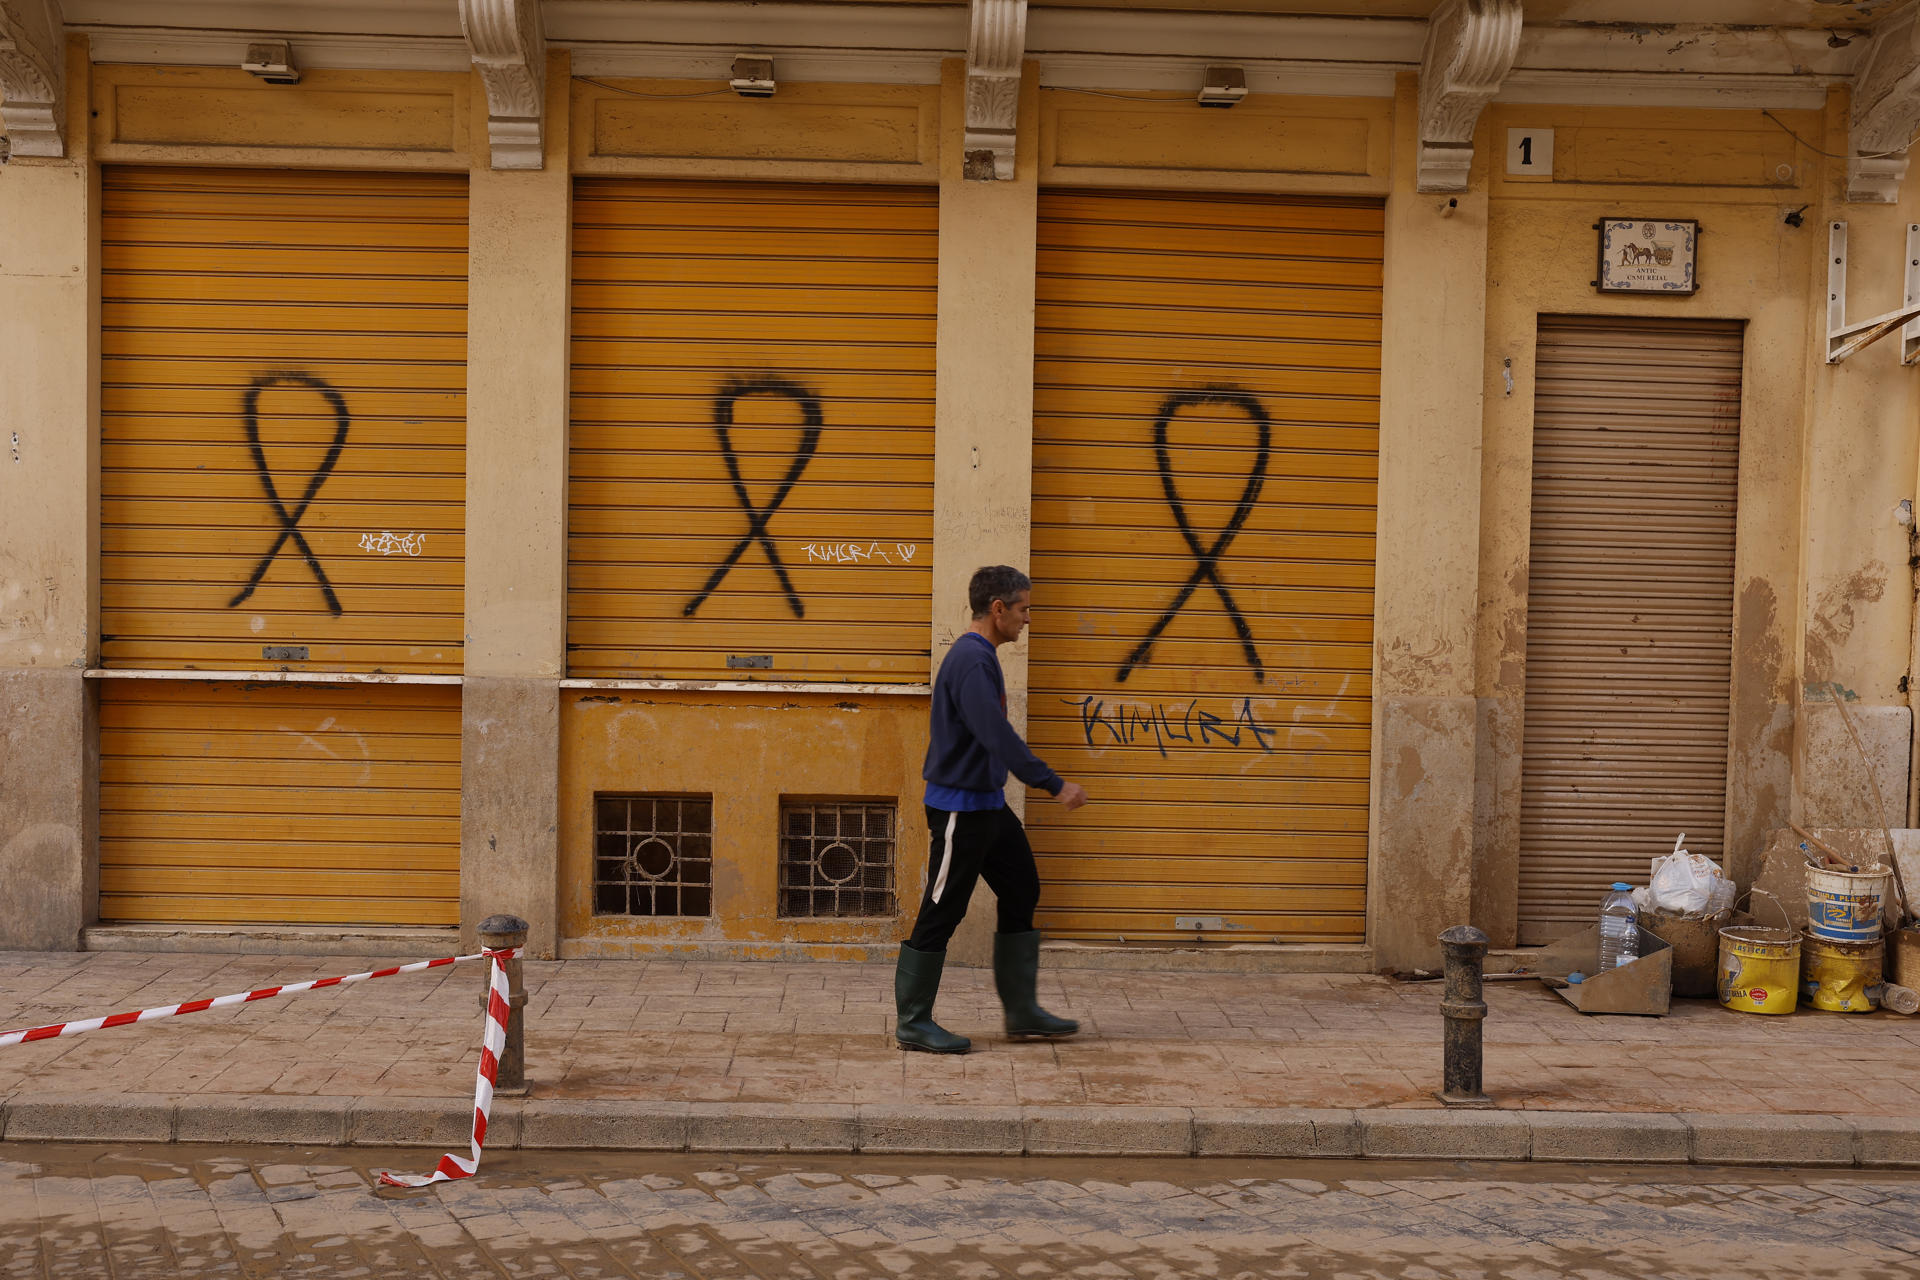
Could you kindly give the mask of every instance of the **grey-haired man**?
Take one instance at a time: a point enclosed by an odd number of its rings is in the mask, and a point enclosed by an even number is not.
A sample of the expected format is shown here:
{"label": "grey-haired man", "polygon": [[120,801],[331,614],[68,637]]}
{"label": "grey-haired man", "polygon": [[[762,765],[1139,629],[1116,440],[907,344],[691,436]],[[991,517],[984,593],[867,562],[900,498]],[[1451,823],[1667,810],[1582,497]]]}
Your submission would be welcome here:
{"label": "grey-haired man", "polygon": [[1076,1034],[1079,1023],[1052,1015],[1038,1005],[1036,995],[1040,935],[1032,924],[1041,889],[1034,857],[1021,822],[1006,805],[1004,788],[1009,771],[1026,784],[1046,790],[1069,811],[1088,801],[1082,786],[1064,780],[1033,753],[1007,720],[1005,682],[997,657],[997,647],[1017,640],[1030,620],[1031,580],[1009,565],[977,569],[968,586],[973,625],[952,644],[937,674],[933,690],[929,746],[923,770],[931,848],[926,888],[911,936],[902,944],[896,975],[896,1040],[901,1048],[939,1053],[966,1053],[972,1042],[941,1027],[931,1017],[949,940],[964,917],[977,879],[984,877],[997,898],[998,928],[994,938],[993,971],[1009,1038],[1060,1038]]}

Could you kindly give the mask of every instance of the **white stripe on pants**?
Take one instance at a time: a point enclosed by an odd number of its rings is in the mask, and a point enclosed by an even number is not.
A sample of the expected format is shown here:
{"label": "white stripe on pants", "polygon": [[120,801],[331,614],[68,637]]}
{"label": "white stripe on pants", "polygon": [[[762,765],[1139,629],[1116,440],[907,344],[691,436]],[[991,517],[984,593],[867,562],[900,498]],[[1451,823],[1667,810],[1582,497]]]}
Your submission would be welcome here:
{"label": "white stripe on pants", "polygon": [[958,811],[949,813],[944,835],[944,847],[930,899],[938,904],[945,887],[953,850],[953,838],[958,816]]}

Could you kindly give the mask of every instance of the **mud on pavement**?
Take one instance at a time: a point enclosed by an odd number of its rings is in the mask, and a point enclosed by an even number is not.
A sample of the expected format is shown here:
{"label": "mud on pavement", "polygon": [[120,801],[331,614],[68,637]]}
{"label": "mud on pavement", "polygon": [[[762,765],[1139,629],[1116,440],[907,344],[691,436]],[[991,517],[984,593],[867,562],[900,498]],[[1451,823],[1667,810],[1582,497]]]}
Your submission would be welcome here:
{"label": "mud on pavement", "polygon": [[0,1278],[109,1277],[579,1277],[716,1278],[1075,1277],[1513,1278],[1743,1277],[1766,1273],[1822,1280],[1891,1280],[1920,1273],[1920,1173],[1335,1161],[758,1157],[513,1151],[491,1156],[478,1179],[414,1191],[375,1191],[374,1170],[418,1167],[422,1151],[9,1145],[0,1151]]}

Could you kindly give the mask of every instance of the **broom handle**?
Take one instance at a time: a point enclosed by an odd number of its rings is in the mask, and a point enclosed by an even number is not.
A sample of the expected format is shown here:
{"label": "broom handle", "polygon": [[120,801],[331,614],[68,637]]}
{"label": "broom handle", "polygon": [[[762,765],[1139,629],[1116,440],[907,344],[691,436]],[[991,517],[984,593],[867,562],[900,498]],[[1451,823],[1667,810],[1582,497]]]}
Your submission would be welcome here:
{"label": "broom handle", "polygon": [[1843,866],[1853,865],[1852,861],[1839,853],[1836,849],[1789,820],[1787,826],[1827,857]]}

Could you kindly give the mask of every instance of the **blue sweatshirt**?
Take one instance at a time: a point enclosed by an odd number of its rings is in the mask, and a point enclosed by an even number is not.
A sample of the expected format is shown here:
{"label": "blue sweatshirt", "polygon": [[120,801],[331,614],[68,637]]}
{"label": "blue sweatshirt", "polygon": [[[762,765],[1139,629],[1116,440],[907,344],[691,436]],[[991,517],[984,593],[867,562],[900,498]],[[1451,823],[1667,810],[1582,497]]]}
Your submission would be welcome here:
{"label": "blue sweatshirt", "polygon": [[1050,767],[1033,754],[1007,719],[1004,678],[993,645],[976,631],[963,633],[950,648],[936,676],[932,697],[929,746],[922,772],[927,785],[926,804],[943,809],[982,809],[1004,807],[1003,789],[1010,769],[1022,781],[1058,796],[1065,783]]}

